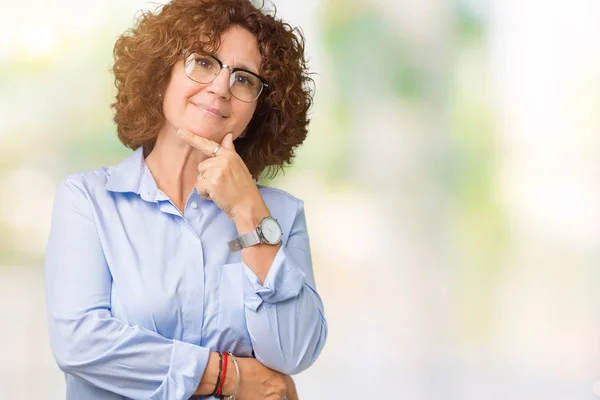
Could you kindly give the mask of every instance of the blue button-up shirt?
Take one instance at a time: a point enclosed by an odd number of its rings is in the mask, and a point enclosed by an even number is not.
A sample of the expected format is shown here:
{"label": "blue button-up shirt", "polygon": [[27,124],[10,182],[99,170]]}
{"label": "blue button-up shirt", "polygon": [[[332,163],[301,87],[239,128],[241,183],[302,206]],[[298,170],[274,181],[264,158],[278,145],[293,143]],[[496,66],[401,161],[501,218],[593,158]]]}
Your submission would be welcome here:
{"label": "blue button-up shirt", "polygon": [[274,218],[278,219],[283,231],[283,241],[263,285],[242,259],[240,252],[229,253],[227,242],[238,236],[236,226],[215,203],[200,196],[193,189],[182,214],[157,185],[145,162],[140,148],[118,166],[70,175],[61,182],[56,194],[45,262],[45,285],[52,350],[58,365],[65,372],[67,399],[188,399],[196,389],[206,367],[210,351],[232,351],[239,357],[254,357],[266,366],[287,374],[298,373],[313,364],[324,346],[327,334],[322,302],[316,290],[303,202],[281,190],[259,186],[259,190]]}

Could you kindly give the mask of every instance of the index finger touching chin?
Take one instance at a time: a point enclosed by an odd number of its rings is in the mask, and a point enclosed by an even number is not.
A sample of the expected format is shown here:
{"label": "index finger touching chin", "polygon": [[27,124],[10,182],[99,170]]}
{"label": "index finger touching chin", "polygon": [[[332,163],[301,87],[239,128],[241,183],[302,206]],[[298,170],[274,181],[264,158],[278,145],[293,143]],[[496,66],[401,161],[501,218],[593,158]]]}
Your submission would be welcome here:
{"label": "index finger touching chin", "polygon": [[215,149],[218,144],[212,141],[195,134],[185,129],[181,128],[177,130],[177,135],[187,143],[193,147],[201,151],[207,155],[212,155],[213,150]]}

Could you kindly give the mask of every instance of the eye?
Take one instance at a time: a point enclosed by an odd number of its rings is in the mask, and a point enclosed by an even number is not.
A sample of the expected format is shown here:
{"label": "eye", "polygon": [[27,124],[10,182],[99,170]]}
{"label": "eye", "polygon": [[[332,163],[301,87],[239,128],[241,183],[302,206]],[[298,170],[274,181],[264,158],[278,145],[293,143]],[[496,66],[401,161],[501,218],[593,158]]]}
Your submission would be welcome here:
{"label": "eye", "polygon": [[216,62],[212,59],[208,57],[204,57],[198,56],[195,59],[196,65],[204,69],[210,70],[214,69]]}
{"label": "eye", "polygon": [[236,83],[244,85],[246,85],[250,83],[249,79],[247,77],[238,75],[237,77],[236,75]]}
{"label": "eye", "polygon": [[245,73],[241,71],[237,71],[236,73],[235,80],[235,84],[237,84],[243,86],[255,86],[257,83],[258,79],[252,75]]}

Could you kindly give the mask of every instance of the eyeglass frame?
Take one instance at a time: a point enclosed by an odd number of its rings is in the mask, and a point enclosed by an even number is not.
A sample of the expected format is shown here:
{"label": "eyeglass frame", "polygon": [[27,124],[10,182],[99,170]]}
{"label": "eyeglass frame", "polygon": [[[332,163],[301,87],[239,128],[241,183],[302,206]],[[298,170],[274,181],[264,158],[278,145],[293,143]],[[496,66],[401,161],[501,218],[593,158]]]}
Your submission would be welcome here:
{"label": "eyeglass frame", "polygon": [[[256,97],[256,98],[251,101],[245,101],[240,99],[231,92],[231,88],[232,84],[229,84],[229,93],[238,100],[248,104],[256,101],[260,96],[264,90],[268,90],[270,86],[261,76],[253,72],[243,68],[234,68],[223,62],[213,55],[196,51],[194,50],[190,51],[188,56],[188,49],[183,49],[182,53],[184,56],[184,70],[188,78],[194,82],[202,84],[206,84],[211,83],[216,79],[224,68],[228,69],[230,72],[230,76],[237,71],[241,71],[252,75],[258,78],[262,84],[260,91]],[[189,55],[193,54],[196,53],[206,56],[210,57],[216,60],[219,66],[219,70],[212,80],[208,82],[199,82],[191,78],[187,72],[187,69],[185,64]]]}

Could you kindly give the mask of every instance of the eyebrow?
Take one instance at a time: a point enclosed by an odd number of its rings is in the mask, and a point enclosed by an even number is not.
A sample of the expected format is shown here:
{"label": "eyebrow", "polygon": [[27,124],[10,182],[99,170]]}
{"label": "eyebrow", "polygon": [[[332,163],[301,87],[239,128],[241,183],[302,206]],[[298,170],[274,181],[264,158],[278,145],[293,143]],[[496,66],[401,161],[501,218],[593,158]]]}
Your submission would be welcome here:
{"label": "eyebrow", "polygon": [[232,66],[232,68],[236,69],[240,69],[244,70],[248,72],[252,72],[254,74],[259,75],[259,72],[255,72],[255,71],[246,65],[242,63],[241,63],[236,66]]}
{"label": "eyebrow", "polygon": [[[237,69],[246,70],[244,71],[250,72],[254,74],[259,75],[259,73],[258,71],[254,71],[254,69],[243,63],[240,63],[236,65],[230,65],[232,68]],[[216,58],[223,63],[223,62],[220,57],[219,58],[216,54],[212,54],[212,56]]]}
{"label": "eyebrow", "polygon": [[[242,70],[249,72],[256,75],[260,77],[260,72],[256,72],[251,68],[247,65],[243,63],[240,63],[236,66],[229,66],[233,68],[233,69]],[[209,55],[217,59],[222,63],[224,62],[214,53],[206,53],[199,51],[191,51],[193,52],[197,52],[200,54]],[[184,49],[183,52],[185,53],[189,51]]]}

